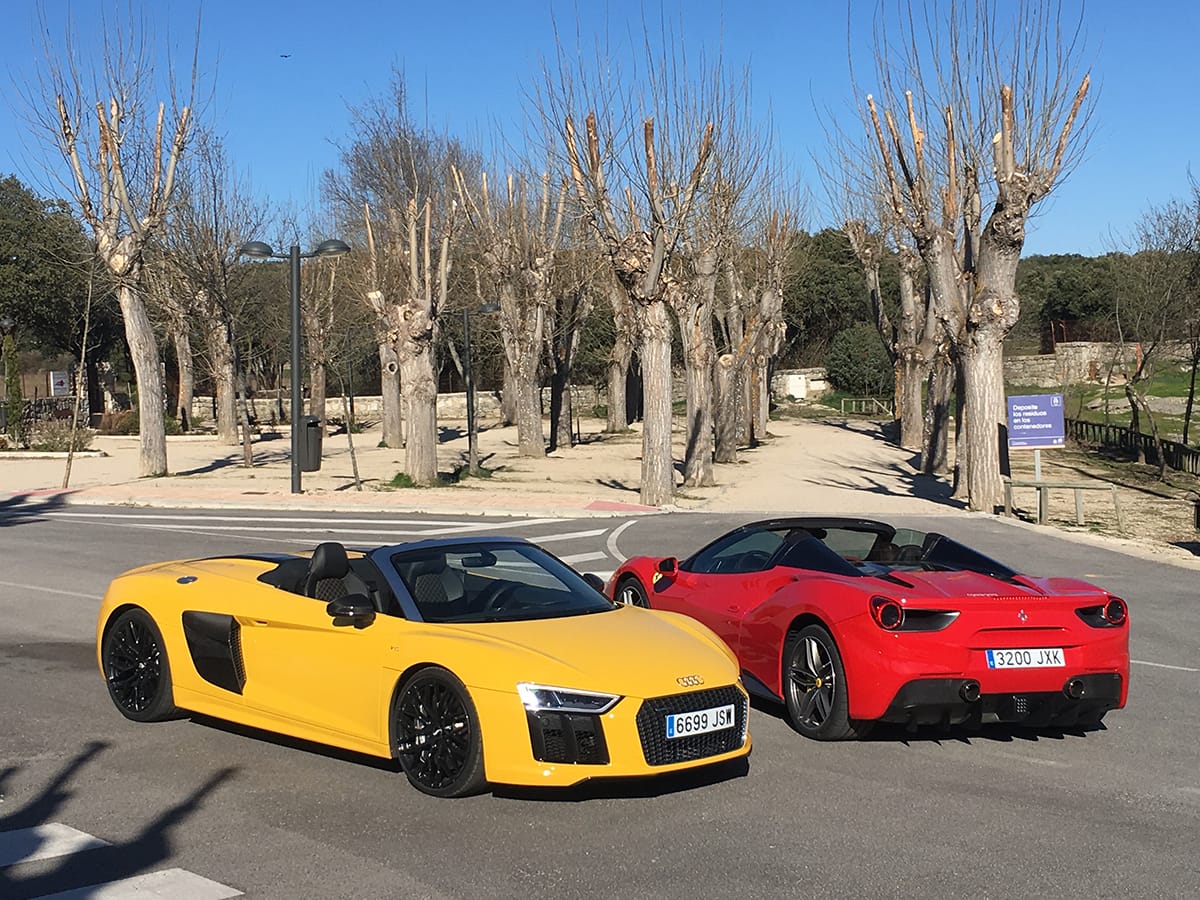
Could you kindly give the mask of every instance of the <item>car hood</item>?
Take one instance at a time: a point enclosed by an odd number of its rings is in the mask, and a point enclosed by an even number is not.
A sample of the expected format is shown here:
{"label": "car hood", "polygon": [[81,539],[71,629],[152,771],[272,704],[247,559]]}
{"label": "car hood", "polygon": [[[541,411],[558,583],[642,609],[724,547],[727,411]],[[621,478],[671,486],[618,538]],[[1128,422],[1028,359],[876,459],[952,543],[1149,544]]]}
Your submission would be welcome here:
{"label": "car hood", "polygon": [[662,696],[696,689],[697,684],[715,688],[735,682],[739,671],[731,651],[708,628],[684,616],[631,607],[620,607],[611,611],[560,618],[512,622],[428,625],[427,640],[454,643],[456,650],[443,656],[462,660],[455,670],[470,687],[513,691],[517,682],[527,681],[562,687],[642,697]]}

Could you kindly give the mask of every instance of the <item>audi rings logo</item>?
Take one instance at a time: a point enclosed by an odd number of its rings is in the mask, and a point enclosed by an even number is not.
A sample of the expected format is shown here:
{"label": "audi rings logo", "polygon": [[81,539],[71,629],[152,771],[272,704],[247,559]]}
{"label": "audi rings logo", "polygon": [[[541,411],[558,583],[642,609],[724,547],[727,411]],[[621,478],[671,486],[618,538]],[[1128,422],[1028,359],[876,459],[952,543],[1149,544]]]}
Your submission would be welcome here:
{"label": "audi rings logo", "polygon": [[684,687],[701,685],[704,683],[704,679],[699,675],[687,675],[676,678],[676,680],[679,685]]}

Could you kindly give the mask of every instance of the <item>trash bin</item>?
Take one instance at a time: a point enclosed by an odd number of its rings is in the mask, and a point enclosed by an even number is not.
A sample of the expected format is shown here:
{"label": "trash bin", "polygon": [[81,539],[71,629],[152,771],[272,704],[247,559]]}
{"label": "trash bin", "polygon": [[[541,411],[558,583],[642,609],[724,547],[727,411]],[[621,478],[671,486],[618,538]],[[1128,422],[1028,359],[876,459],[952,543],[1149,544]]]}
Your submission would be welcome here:
{"label": "trash bin", "polygon": [[308,472],[320,471],[321,465],[323,431],[319,417],[309,415],[302,417],[301,422],[302,431],[299,442],[299,467],[301,471]]}

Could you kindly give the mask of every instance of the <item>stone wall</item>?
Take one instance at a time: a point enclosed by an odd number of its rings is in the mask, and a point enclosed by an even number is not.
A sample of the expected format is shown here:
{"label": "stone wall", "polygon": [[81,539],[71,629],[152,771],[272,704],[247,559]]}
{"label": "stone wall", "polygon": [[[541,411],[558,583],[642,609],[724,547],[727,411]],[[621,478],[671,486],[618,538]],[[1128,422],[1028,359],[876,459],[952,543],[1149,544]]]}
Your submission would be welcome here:
{"label": "stone wall", "polygon": [[772,375],[770,388],[773,395],[780,398],[790,398],[796,400],[811,399],[829,391],[826,369],[822,367],[804,368],[805,369],[776,370]]}
{"label": "stone wall", "polygon": [[[1111,366],[1133,368],[1142,349],[1138,344],[1120,344],[1112,342],[1061,342],[1056,345],[1054,354],[1005,357],[1005,378],[1008,383],[1046,387],[1053,387],[1076,383],[1104,381]],[[1159,360],[1174,360],[1186,358],[1188,351],[1186,342],[1171,340],[1157,350]]]}

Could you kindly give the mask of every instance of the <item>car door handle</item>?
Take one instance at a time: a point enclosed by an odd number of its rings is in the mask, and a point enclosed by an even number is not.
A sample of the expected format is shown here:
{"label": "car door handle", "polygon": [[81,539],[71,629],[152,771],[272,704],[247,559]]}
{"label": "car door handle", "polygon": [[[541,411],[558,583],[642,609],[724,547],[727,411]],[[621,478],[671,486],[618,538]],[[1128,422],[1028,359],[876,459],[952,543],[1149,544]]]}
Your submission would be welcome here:
{"label": "car door handle", "polygon": [[255,619],[251,620],[251,624],[258,627],[265,627],[269,625],[269,621]]}

